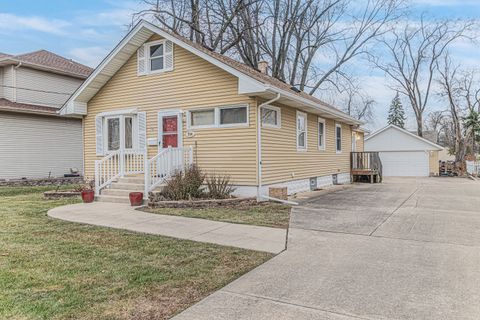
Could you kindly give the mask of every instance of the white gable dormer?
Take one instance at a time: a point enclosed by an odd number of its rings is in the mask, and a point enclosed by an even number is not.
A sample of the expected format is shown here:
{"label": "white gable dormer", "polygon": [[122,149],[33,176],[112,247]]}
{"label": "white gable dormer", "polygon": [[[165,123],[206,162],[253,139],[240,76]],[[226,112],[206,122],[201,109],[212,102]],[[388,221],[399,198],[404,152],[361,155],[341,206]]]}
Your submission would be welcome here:
{"label": "white gable dormer", "polygon": [[168,40],[162,39],[164,40],[159,40],[145,43],[144,45],[140,46],[137,52],[137,73],[139,76],[144,75],[158,73],[173,70],[173,42]]}

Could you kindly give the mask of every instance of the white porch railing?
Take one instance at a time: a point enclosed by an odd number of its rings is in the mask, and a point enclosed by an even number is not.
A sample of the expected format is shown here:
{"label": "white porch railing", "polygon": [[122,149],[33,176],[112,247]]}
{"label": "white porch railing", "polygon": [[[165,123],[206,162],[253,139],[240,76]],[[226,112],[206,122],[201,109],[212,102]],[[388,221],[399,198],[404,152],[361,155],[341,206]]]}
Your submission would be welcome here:
{"label": "white porch railing", "polygon": [[193,164],[193,147],[189,147],[171,148],[171,147],[164,149],[152,158],[146,161],[145,170],[145,189],[144,198],[148,197],[148,193],[164,182],[177,171],[181,171],[187,166]]}
{"label": "white porch railing", "polygon": [[95,194],[98,196],[103,188],[107,187],[115,180],[129,174],[140,174],[144,172],[146,156],[146,152],[133,150],[119,150],[111,153],[102,159],[95,161]]}
{"label": "white porch railing", "polygon": [[466,161],[466,169],[469,174],[477,176],[480,174],[480,164],[479,162],[471,161]]}

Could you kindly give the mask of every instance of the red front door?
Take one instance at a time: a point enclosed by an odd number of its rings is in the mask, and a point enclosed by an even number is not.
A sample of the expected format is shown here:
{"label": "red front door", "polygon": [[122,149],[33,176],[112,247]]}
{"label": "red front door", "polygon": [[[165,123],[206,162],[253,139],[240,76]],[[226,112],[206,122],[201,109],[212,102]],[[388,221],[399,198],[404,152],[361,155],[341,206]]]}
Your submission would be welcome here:
{"label": "red front door", "polygon": [[178,127],[179,129],[178,122],[178,115],[172,115],[170,116],[162,116],[162,143],[161,147],[164,148],[172,147],[173,148],[178,148],[178,140],[179,136]]}

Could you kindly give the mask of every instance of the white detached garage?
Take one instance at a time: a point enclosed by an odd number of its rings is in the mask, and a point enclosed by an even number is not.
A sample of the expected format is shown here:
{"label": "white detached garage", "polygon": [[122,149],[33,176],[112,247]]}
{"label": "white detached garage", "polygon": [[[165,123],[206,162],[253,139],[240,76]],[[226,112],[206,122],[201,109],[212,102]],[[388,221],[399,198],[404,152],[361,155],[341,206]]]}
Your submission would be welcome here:
{"label": "white detached garage", "polygon": [[379,152],[383,167],[383,176],[407,176],[418,177],[435,175],[439,174],[438,152],[444,148],[440,146],[394,125],[390,125],[365,138],[365,151],[370,151]]}

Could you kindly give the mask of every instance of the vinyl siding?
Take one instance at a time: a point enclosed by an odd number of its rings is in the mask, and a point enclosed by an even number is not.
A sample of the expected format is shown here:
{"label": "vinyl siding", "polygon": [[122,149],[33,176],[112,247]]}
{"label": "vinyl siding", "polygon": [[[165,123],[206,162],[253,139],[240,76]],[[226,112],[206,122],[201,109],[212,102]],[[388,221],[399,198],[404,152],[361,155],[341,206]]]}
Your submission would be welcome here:
{"label": "vinyl siding", "polygon": [[263,184],[278,183],[287,181],[327,175],[339,173],[350,173],[351,130],[349,125],[342,124],[342,131],[343,135],[342,144],[342,152],[337,154],[335,144],[335,121],[331,119],[325,119],[326,123],[326,147],[324,151],[318,149],[318,119],[316,115],[312,114],[307,114],[307,151],[297,151],[296,140],[296,109],[278,104],[274,106],[281,107],[281,129],[262,127],[262,161],[263,165],[262,176],[262,180]]}
{"label": "vinyl siding", "polygon": [[3,68],[3,82],[4,88],[3,95],[4,93],[4,98],[9,100],[12,101],[14,100],[14,89],[12,88],[14,85],[14,74],[15,70],[13,66],[7,66]]}
{"label": "vinyl siding", "polygon": [[[84,137],[85,147],[85,164],[87,177],[94,178],[94,160],[101,159],[95,155],[95,116],[101,112],[133,108],[147,112],[147,138],[157,138],[158,134],[157,116],[159,111],[167,109],[188,109],[241,104],[249,104],[249,127],[200,129],[193,130],[193,137],[186,136],[186,114],[183,115],[183,141],[185,146],[197,145],[196,158],[200,167],[208,172],[225,173],[230,175],[232,183],[239,185],[256,185],[256,130],[255,126],[256,110],[256,100],[249,97],[238,95],[238,83],[237,78],[202,59],[177,46],[174,46],[174,71],[142,76],[137,76],[137,58],[135,53],[125,64],[88,103],[88,114],[84,119],[85,133]],[[150,158],[158,152],[157,146],[148,146],[148,151]]]}
{"label": "vinyl siding", "polygon": [[81,121],[72,119],[0,112],[0,179],[25,178],[41,178],[50,176],[61,176],[65,173],[70,173],[69,169],[75,167],[82,170],[82,140]]}
{"label": "vinyl siding", "polygon": [[356,152],[363,152],[364,150],[364,133],[362,132],[356,132],[357,137],[359,137],[359,139],[357,139],[356,146]]}
{"label": "vinyl siding", "polygon": [[16,102],[30,104],[42,105],[60,108],[74,91],[80,86],[83,80],[47,72],[32,69],[23,67],[16,69],[16,84],[17,88],[16,97]]}

